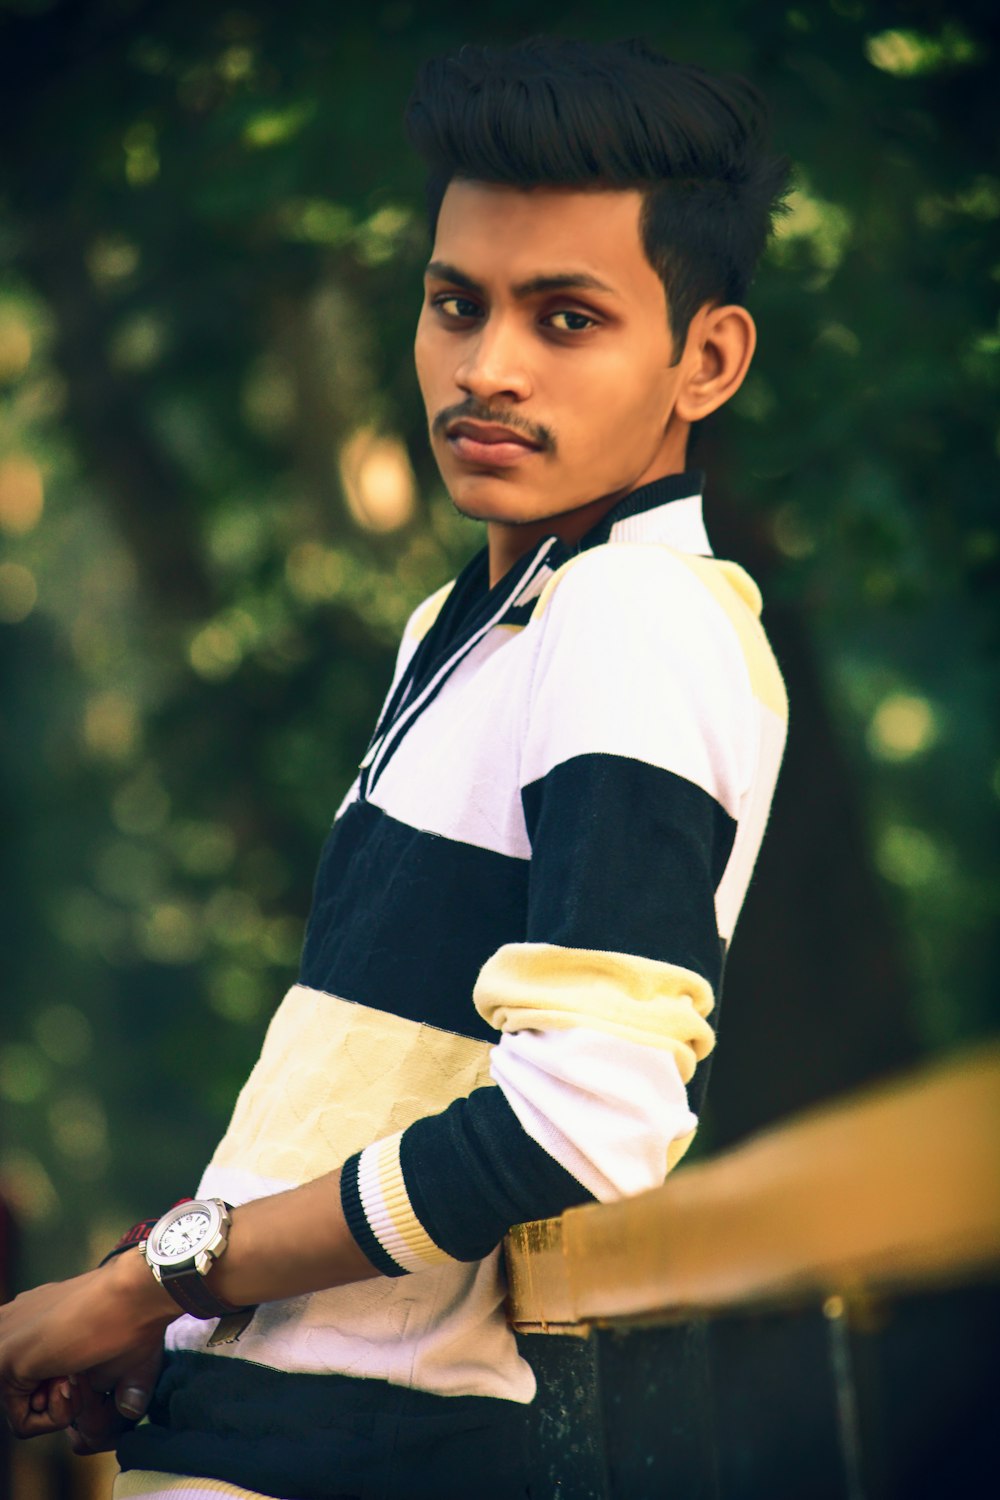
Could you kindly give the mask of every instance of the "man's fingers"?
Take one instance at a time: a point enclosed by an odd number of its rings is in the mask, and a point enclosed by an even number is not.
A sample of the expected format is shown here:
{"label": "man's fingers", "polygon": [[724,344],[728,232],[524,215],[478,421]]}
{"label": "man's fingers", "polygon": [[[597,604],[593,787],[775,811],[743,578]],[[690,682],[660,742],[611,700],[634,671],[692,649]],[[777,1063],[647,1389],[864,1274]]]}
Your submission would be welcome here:
{"label": "man's fingers", "polygon": [[42,1413],[50,1410],[53,1401],[58,1398],[69,1403],[72,1399],[72,1386],[69,1378],[62,1380],[53,1379],[40,1382],[27,1397],[28,1410],[34,1413]]}
{"label": "man's fingers", "polygon": [[76,1416],[81,1404],[81,1395],[76,1384],[65,1378],[49,1381],[48,1414],[58,1429],[63,1429],[69,1426]]}
{"label": "man's fingers", "polygon": [[103,1390],[113,1390],[116,1406],[122,1415],[134,1422],[145,1414],[153,1394],[163,1361],[163,1347],[160,1339],[142,1351],[134,1352],[126,1359],[122,1359],[99,1366],[86,1373],[95,1386]]}
{"label": "man's fingers", "polygon": [[8,1420],[12,1432],[19,1438],[27,1438],[66,1429],[74,1419],[80,1404],[80,1397],[77,1389],[64,1379],[45,1381],[31,1392],[8,1395],[6,1403]]}
{"label": "man's fingers", "polygon": [[53,1433],[63,1429],[67,1424],[58,1422],[47,1412],[39,1413],[27,1412],[19,1419],[11,1416],[11,1427],[14,1434],[20,1438],[29,1438]]}
{"label": "man's fingers", "polygon": [[163,1359],[162,1339],[157,1338],[146,1348],[90,1368],[81,1374],[78,1381],[79,1411],[68,1439],[75,1453],[84,1454],[103,1451],[114,1447],[120,1434],[144,1415],[152,1396]]}
{"label": "man's fingers", "polygon": [[163,1362],[163,1342],[158,1342],[146,1355],[136,1361],[118,1380],[115,1392],[117,1406],[122,1415],[132,1420],[138,1420],[144,1415],[150,1403]]}
{"label": "man's fingers", "polygon": [[69,1435],[74,1452],[91,1453],[105,1450],[114,1447],[118,1437],[128,1424],[119,1414],[109,1393],[95,1392],[85,1380],[82,1384],[83,1393],[78,1412]]}
{"label": "man's fingers", "polygon": [[116,1406],[122,1416],[132,1421],[137,1421],[145,1414],[152,1396],[152,1387],[131,1382],[120,1384],[115,1393]]}
{"label": "man's fingers", "polygon": [[72,1452],[78,1456],[89,1456],[100,1450],[93,1446],[74,1424],[65,1431]]}

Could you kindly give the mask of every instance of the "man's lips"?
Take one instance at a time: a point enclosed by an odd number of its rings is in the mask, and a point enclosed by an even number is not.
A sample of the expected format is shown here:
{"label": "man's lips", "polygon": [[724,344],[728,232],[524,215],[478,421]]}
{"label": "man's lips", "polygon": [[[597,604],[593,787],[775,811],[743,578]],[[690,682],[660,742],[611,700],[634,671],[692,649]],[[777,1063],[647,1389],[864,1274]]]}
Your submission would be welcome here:
{"label": "man's lips", "polygon": [[522,434],[498,424],[487,424],[461,419],[447,429],[447,441],[458,458],[469,463],[494,467],[507,467],[522,461],[527,457],[541,451],[541,445]]}

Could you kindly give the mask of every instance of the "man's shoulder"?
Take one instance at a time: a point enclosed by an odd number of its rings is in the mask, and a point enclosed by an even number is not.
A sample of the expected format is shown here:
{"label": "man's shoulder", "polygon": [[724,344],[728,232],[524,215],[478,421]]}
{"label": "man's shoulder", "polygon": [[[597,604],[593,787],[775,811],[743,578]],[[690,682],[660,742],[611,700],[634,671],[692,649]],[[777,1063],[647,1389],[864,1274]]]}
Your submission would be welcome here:
{"label": "man's shoulder", "polygon": [[538,600],[533,617],[548,634],[593,641],[596,633],[614,656],[630,654],[634,644],[641,643],[641,653],[697,660],[705,668],[745,679],[753,695],[784,717],[788,709],[780,672],[761,622],[762,597],[754,580],[737,562],[685,551],[661,542],[611,542],[584,551],[558,568]]}
{"label": "man's shoulder", "polygon": [[409,617],[403,631],[403,640],[413,645],[418,644],[430,631],[455,584],[455,579],[451,579],[418,604]]}
{"label": "man's shoulder", "polygon": [[611,542],[590,548],[573,557],[556,570],[537,601],[533,617],[540,619],[556,605],[561,616],[595,607],[606,615],[613,607],[625,621],[669,620],[679,614],[690,619],[692,612],[711,615],[721,605],[729,612],[735,607],[760,615],[760,594],[750,576],[735,563],[686,552],[662,542],[640,542]]}

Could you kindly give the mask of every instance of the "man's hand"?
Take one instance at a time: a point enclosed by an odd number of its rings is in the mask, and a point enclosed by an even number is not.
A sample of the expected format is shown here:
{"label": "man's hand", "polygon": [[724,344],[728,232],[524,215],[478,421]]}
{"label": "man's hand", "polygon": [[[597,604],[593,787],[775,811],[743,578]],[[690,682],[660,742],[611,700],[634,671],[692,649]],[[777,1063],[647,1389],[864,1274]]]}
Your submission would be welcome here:
{"label": "man's hand", "polygon": [[[122,1426],[116,1414],[135,1420],[144,1410],[152,1388],[153,1364],[158,1366],[164,1330],[180,1312],[173,1300],[158,1286],[137,1251],[127,1251],[103,1267],[61,1283],[45,1285],[22,1294],[0,1309],[0,1398],[14,1434],[26,1438],[77,1425],[77,1451],[92,1451],[108,1445]],[[114,1392],[114,1401],[103,1399],[102,1392]],[[133,1388],[143,1394],[129,1398]]]}
{"label": "man's hand", "polygon": [[[179,1307],[155,1280],[137,1247],[121,1253],[102,1267],[65,1282],[38,1287],[0,1308],[0,1404],[17,1436],[31,1437],[76,1425],[80,1452],[110,1446],[116,1434],[117,1413],[134,1419],[142,1410],[128,1410],[127,1387],[138,1384],[147,1402],[151,1387],[150,1370],[168,1324],[181,1315]],[[227,1250],[205,1279],[210,1290],[233,1307],[242,1308],[376,1277],[381,1274],[362,1252],[347,1224],[339,1201],[340,1168],[301,1186],[239,1206],[233,1214]],[[115,1392],[114,1400],[95,1399],[95,1392]]]}
{"label": "man's hand", "polygon": [[73,1452],[82,1456],[114,1448],[120,1435],[144,1415],[151,1399],[163,1360],[162,1334],[151,1337],[148,1352],[89,1370],[78,1378],[79,1406],[66,1432]]}

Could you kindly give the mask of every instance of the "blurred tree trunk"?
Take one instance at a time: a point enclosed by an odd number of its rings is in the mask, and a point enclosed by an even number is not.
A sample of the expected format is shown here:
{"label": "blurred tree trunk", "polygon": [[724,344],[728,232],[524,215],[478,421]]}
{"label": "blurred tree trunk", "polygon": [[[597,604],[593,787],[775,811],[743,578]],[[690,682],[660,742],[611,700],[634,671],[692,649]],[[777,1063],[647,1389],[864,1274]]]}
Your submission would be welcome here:
{"label": "blurred tree trunk", "polygon": [[845,760],[802,611],[768,601],[768,586],[778,564],[763,513],[741,507],[739,477],[730,468],[724,446],[713,437],[708,465],[707,524],[716,555],[738,559],[759,583],[764,597],[764,622],[786,682],[790,703],[789,737],[770,821],[728,962],[708,1103],[708,1137],[713,1150],[796,1110],[874,1080],[913,1061],[918,1054],[909,981],[900,940],[871,861],[857,785]]}
{"label": "blurred tree trunk", "polygon": [[50,306],[58,330],[53,356],[66,382],[66,415],[112,519],[129,548],[144,585],[168,614],[197,619],[212,612],[215,593],[202,559],[195,501],[189,481],[150,431],[142,380],[116,373],[108,357],[111,329],[84,265],[82,239],[66,240],[58,223],[51,222],[39,206],[32,217],[31,248],[20,258],[22,271]]}

